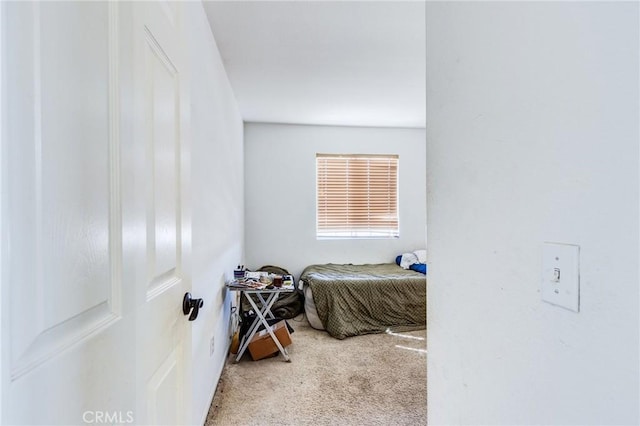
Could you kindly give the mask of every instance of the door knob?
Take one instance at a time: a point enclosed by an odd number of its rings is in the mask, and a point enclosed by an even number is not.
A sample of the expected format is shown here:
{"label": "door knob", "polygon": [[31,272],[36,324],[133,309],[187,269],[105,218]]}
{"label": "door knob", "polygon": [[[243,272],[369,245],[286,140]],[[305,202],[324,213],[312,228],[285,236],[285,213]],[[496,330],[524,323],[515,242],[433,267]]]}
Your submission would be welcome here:
{"label": "door knob", "polygon": [[203,305],[203,299],[199,298],[200,299],[194,299],[188,291],[183,298],[183,302],[182,306],[184,315],[190,315],[188,319],[190,321],[194,321],[197,317],[200,309]]}

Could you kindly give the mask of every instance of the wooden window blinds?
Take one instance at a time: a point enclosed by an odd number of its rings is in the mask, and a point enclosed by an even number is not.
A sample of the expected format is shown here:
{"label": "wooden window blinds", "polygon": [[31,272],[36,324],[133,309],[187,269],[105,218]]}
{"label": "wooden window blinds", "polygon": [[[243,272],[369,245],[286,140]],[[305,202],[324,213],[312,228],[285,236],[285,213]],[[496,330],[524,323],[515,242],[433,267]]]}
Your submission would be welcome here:
{"label": "wooden window blinds", "polygon": [[398,213],[398,155],[352,155],[316,154],[317,178],[317,238],[393,238],[399,236]]}

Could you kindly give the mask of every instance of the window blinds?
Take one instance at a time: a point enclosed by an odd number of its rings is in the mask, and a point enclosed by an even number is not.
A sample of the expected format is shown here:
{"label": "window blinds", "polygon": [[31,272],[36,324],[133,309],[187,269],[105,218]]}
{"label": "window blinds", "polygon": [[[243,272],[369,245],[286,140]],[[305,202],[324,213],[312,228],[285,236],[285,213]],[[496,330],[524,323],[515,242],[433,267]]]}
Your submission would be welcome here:
{"label": "window blinds", "polygon": [[317,237],[341,238],[376,237],[399,237],[398,216],[398,155],[346,155],[316,154],[317,176]]}

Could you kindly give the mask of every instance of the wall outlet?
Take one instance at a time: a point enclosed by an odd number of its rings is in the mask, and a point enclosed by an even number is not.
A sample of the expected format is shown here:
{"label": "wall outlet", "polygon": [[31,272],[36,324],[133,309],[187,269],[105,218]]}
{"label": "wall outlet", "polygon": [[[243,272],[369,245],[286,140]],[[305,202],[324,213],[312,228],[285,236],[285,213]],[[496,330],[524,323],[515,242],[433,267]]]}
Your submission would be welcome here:
{"label": "wall outlet", "polygon": [[213,356],[214,352],[214,337],[211,337],[210,344],[210,357]]}

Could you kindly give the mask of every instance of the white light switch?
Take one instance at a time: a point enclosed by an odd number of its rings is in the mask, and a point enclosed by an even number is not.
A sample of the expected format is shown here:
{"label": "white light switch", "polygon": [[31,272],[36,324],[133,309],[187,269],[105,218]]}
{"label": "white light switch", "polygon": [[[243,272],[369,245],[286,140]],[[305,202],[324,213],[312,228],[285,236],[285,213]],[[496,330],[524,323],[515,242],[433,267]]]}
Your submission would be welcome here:
{"label": "white light switch", "polygon": [[566,244],[554,243],[544,243],[542,257],[542,300],[552,304],[566,308],[575,312],[579,312],[579,246]]}

